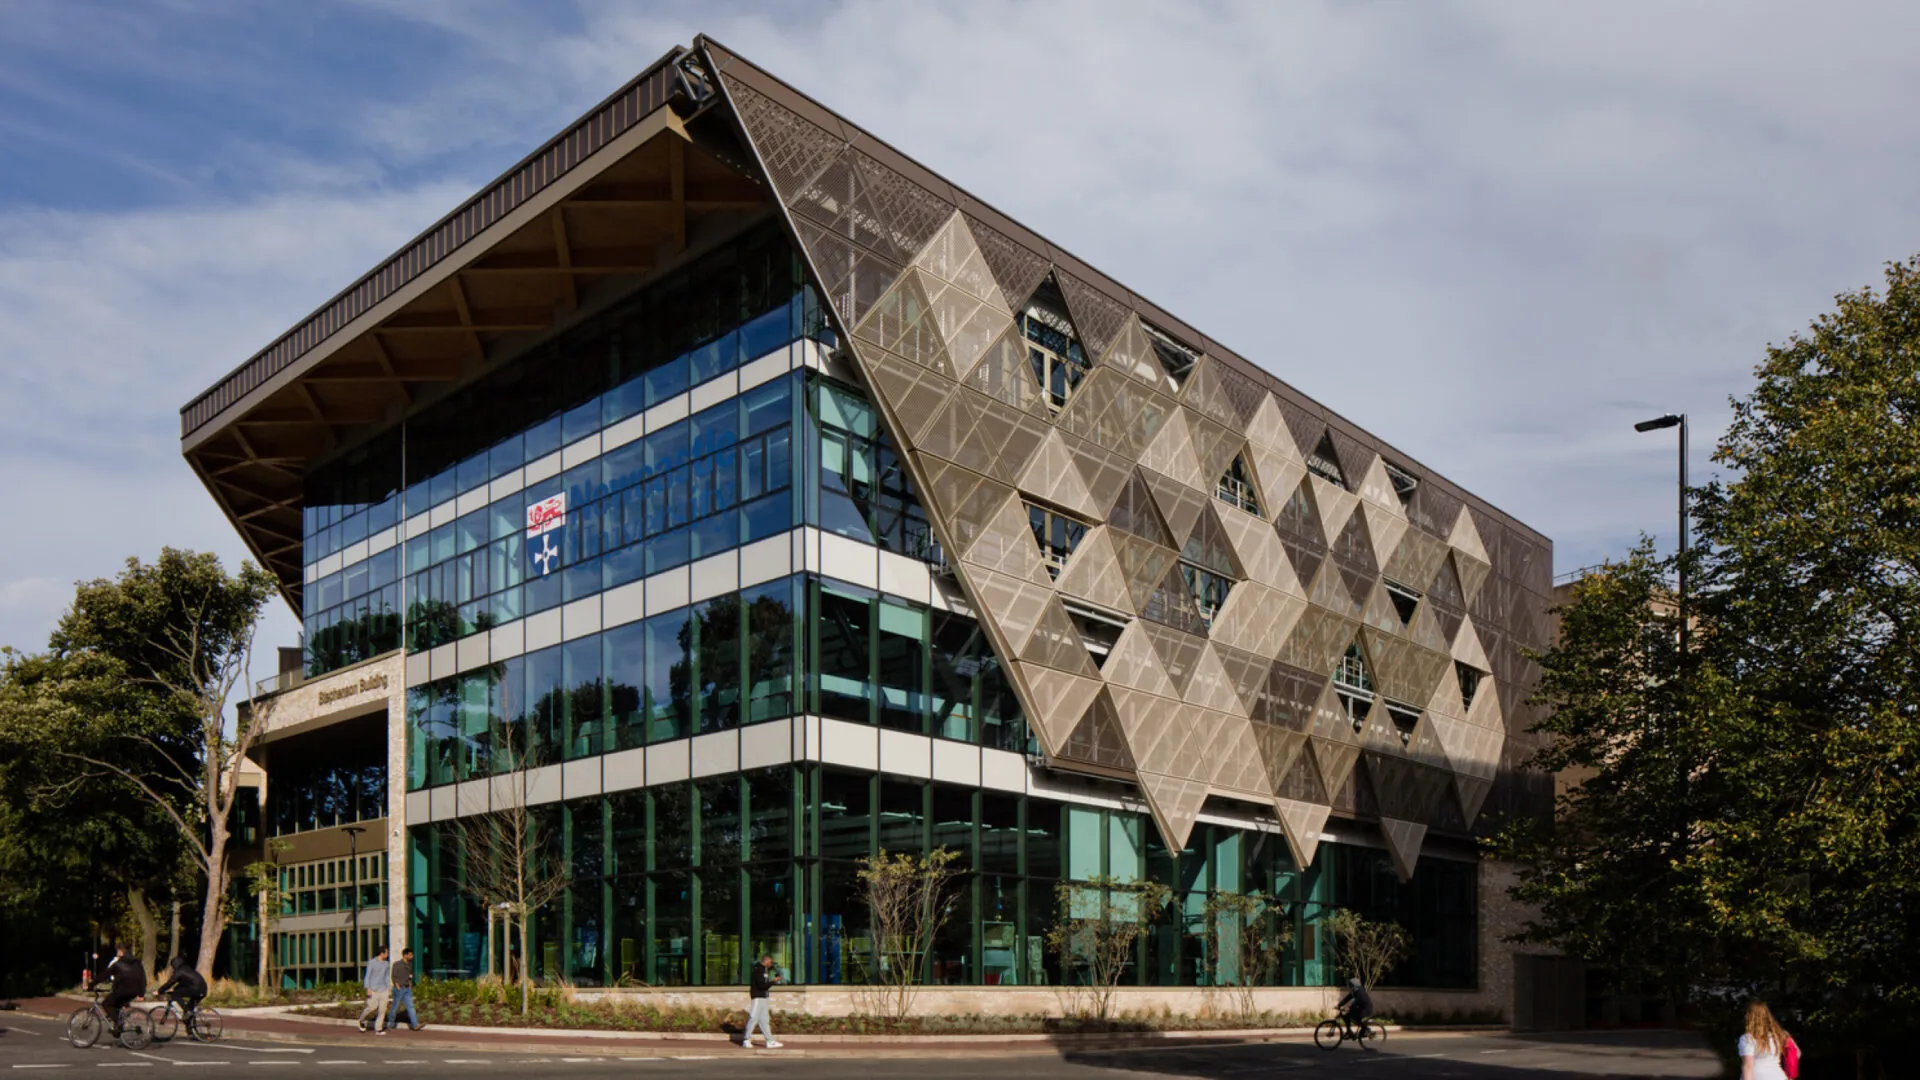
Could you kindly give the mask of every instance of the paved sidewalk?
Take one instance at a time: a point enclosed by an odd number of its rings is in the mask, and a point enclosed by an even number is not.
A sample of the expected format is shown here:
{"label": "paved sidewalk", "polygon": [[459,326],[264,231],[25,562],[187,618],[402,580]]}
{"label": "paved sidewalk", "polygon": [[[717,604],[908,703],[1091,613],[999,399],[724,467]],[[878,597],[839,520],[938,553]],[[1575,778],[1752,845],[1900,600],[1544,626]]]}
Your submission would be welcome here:
{"label": "paved sidewalk", "polygon": [[[652,1053],[685,1053],[706,1048],[724,1049],[738,1044],[724,1033],[580,1031],[429,1024],[417,1033],[401,1027],[384,1036],[365,1033],[351,1020],[293,1014],[280,1007],[222,1011],[225,1038],[341,1046],[410,1046],[423,1049],[569,1053],[616,1056]],[[1122,1033],[1091,1035],[1045,1033],[977,1036],[779,1034],[779,1039],[793,1052],[816,1055],[875,1057],[906,1056],[987,1056],[1056,1055],[1064,1051],[1085,1052],[1158,1046],[1187,1047],[1311,1041],[1311,1028],[1230,1031]],[[51,997],[18,1000],[21,1013],[62,1020],[88,1002],[84,998]]]}

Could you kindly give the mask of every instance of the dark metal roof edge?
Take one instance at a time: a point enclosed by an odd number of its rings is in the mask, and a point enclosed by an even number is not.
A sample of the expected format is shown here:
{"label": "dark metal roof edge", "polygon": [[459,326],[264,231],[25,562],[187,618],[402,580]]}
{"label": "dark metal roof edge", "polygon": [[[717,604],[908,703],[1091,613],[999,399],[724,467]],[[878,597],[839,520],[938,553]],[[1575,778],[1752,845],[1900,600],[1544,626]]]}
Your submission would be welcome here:
{"label": "dark metal roof edge", "polygon": [[[829,130],[838,132],[850,144],[876,157],[906,163],[911,179],[938,192],[941,187],[951,192],[951,200],[962,212],[978,217],[1043,258],[1082,278],[1087,284],[1136,309],[1168,317],[1174,325],[1166,327],[1171,332],[1191,331],[1196,346],[1269,384],[1268,388],[1323,417],[1329,425],[1357,436],[1377,452],[1418,468],[1424,477],[1439,480],[1448,490],[1551,546],[1551,538],[1391,444],[1247,358],[1169,313],[1165,309],[949,180],[797,88],[709,36],[697,34],[691,48],[705,51],[716,61],[715,74],[739,65],[732,75],[748,74],[755,88]],[[930,186],[919,177],[932,177],[936,183]]]}
{"label": "dark metal roof edge", "polygon": [[[187,414],[229,384],[241,378],[248,369],[311,325],[329,316],[356,292],[380,276],[411,251],[475,207],[498,195],[527,167],[575,135],[621,99],[687,55],[688,48],[676,46],[507,169],[473,195],[401,245],[395,251],[302,318],[268,344],[215,381],[180,408],[183,440],[211,421],[213,416],[189,426]],[[402,281],[394,282],[389,294],[440,261],[436,258]],[[287,367],[331,334],[321,336],[299,354],[288,359]]]}

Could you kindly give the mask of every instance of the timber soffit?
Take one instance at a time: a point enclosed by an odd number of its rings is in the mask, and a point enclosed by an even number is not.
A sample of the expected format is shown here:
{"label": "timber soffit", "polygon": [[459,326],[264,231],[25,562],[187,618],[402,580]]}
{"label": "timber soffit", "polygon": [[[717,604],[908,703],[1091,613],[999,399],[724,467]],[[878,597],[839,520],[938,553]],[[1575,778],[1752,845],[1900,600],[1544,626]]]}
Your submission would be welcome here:
{"label": "timber soffit", "polygon": [[273,377],[295,365],[320,343],[461,247],[466,240],[482,232],[681,91],[678,63],[687,51],[677,46],[562,132],[536,150],[270,344],[181,408],[181,435],[184,442]]}
{"label": "timber soffit", "polygon": [[[1255,379],[1283,401],[1312,414],[1329,426],[1396,462],[1417,467],[1424,481],[1437,481],[1449,494],[1544,542],[1550,538],[1457,484],[1294,388],[1279,377],[1133,291],[917,162],[907,155],[706,35],[696,36],[691,50],[710,57],[709,72],[734,77],[794,112],[944,198],[958,208],[1099,290],[1108,298],[1138,312],[1158,326],[1198,347],[1204,354],[1224,360],[1242,374]],[[1025,299],[1009,297],[1009,304]]]}

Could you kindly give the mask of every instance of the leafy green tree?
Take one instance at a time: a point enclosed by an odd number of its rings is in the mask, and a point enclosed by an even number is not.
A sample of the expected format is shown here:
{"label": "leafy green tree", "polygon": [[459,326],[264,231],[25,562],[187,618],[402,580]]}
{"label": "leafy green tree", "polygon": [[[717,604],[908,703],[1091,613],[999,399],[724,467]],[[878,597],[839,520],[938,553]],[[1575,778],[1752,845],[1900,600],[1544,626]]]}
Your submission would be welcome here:
{"label": "leafy green tree", "polygon": [[1822,1033],[1821,1043],[1850,1045],[1866,1060],[1920,1029],[1920,727],[1920,259],[1887,267],[1885,288],[1845,294],[1804,333],[1770,349],[1714,456],[1726,477],[1690,493],[1700,530],[1690,560],[1689,649],[1681,656],[1664,581],[1672,566],[1643,547],[1579,584],[1561,615],[1561,641],[1543,657],[1539,699],[1552,711],[1542,727],[1558,737],[1539,763],[1592,771],[1546,826],[1509,828],[1508,851],[1531,861],[1518,892],[1541,910],[1530,935],[1665,987],[1760,989]]}
{"label": "leafy green tree", "polygon": [[[67,983],[78,970],[76,945],[88,942],[96,931],[111,932],[130,917],[139,927],[138,956],[149,971],[158,965],[158,922],[152,905],[162,897],[176,898],[189,888],[188,867],[176,844],[169,842],[171,824],[115,777],[98,777],[76,783],[73,765],[33,728],[44,718],[59,713],[63,701],[80,700],[97,709],[134,708],[137,694],[102,677],[106,668],[93,658],[0,651],[0,786],[0,907],[18,917],[39,917],[44,929],[9,936],[17,943],[16,961],[57,943],[66,953],[47,974],[34,976],[34,991]],[[68,748],[108,752],[105,746],[83,748],[69,744]]]}
{"label": "leafy green tree", "polygon": [[60,771],[40,784],[35,796],[58,806],[99,785],[115,791],[115,806],[157,815],[171,827],[162,843],[185,853],[204,884],[197,967],[209,971],[226,921],[229,833],[244,757],[266,720],[266,702],[250,701],[229,716],[236,689],[244,690],[260,610],[277,588],[273,576],[249,563],[229,576],[214,555],[164,549],[152,565],[131,558],[118,579],[84,582],[50,639],[51,656],[65,664],[56,680],[0,703],[0,739],[61,763]]}
{"label": "leafy green tree", "polygon": [[1340,909],[1324,920],[1322,925],[1332,935],[1337,968],[1344,974],[1357,979],[1369,990],[1375,988],[1386,974],[1411,954],[1411,935],[1399,924],[1382,920],[1370,920],[1349,909]]}
{"label": "leafy green tree", "polygon": [[1172,889],[1152,880],[1122,879],[1101,875],[1080,882],[1062,881],[1055,884],[1055,921],[1046,934],[1047,944],[1057,953],[1068,982],[1067,1006],[1080,1018],[1102,1021],[1111,1020],[1118,984],[1137,959],[1137,942],[1172,901]]}

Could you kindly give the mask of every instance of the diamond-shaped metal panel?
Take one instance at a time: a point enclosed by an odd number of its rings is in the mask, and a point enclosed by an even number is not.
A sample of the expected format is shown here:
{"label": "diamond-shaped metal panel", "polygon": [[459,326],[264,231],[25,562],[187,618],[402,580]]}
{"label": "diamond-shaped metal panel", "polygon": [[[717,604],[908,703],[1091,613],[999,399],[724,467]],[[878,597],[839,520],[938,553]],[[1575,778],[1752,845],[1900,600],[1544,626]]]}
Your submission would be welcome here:
{"label": "diamond-shaped metal panel", "polygon": [[[1175,384],[1124,288],[1079,265],[1054,266],[1048,245],[974,203],[848,123],[804,118],[742,59],[715,66],[753,156],[778,194],[808,266],[966,591],[1050,758],[1136,777],[1167,843],[1181,848],[1209,792],[1273,803],[1297,860],[1310,862],[1330,812],[1378,818],[1399,872],[1411,874],[1428,829],[1466,830],[1502,769],[1516,767],[1507,729],[1532,715],[1523,701],[1538,668],[1521,650],[1546,644],[1551,547],[1408,461],[1399,464],[1418,480],[1405,503],[1371,441],[1276,382],[1256,377],[1238,360],[1211,350]],[[1013,316],[1051,276],[1093,367],[1057,414],[1040,386]],[[1091,527],[1055,582],[1027,524],[1028,501],[1081,518]],[[1351,642],[1362,641],[1380,701],[1357,727],[1329,678]],[[1182,561],[1232,583],[1211,619],[1201,616]],[[1250,476],[1260,503],[1255,515],[1215,498],[1228,467]],[[1080,635],[1100,611],[1127,623],[1098,663]],[[1384,580],[1424,593],[1403,621]],[[1455,664],[1483,673],[1470,703],[1462,697]]]}
{"label": "diamond-shaped metal panel", "polygon": [[1062,595],[1074,597],[1110,611],[1128,615],[1133,614],[1132,597],[1114,550],[1110,527],[1097,526],[1084,537],[1058,579],[1057,586]]}
{"label": "diamond-shaped metal panel", "polygon": [[1101,359],[1102,365],[1130,375],[1151,387],[1162,388],[1166,385],[1166,377],[1156,358],[1151,344],[1137,315],[1129,314],[1115,340]]}
{"label": "diamond-shaped metal panel", "polygon": [[1056,277],[1082,341],[1094,357],[1104,354],[1118,337],[1130,313],[1126,307],[1073,275],[1062,271]]}
{"label": "diamond-shaped metal panel", "polygon": [[1068,736],[1063,747],[1062,757],[1105,768],[1133,771],[1135,764],[1109,694],[1103,689]]}

